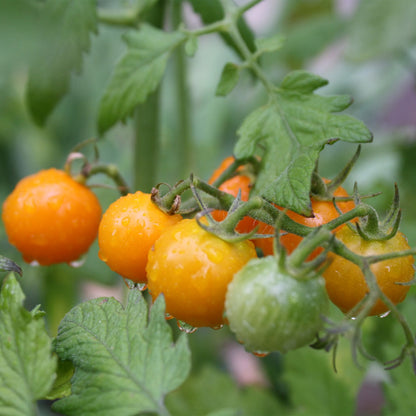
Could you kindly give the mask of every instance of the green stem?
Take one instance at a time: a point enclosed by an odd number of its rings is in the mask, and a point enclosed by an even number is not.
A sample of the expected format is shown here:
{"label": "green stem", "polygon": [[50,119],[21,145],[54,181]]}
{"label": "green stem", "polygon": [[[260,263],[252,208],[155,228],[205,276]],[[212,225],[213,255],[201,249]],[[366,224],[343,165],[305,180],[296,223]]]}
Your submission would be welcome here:
{"label": "green stem", "polygon": [[156,181],[157,170],[159,151],[159,118],[160,104],[159,87],[155,92],[150,95],[145,103],[139,105],[136,110],[135,119],[134,167],[134,189],[149,193]]}
{"label": "green stem", "polygon": [[[191,116],[191,105],[188,84],[187,86],[188,74],[186,56],[184,48],[180,47],[175,49],[174,54],[174,60],[176,68],[176,91],[177,97],[176,101],[178,105],[177,108],[178,122],[179,126],[177,136],[175,139],[176,159],[176,165],[179,166],[179,177],[183,177],[189,174],[192,169],[192,162],[191,158],[192,154]],[[178,27],[182,21],[182,0],[175,0],[172,6],[172,19],[174,28]]]}
{"label": "green stem", "polygon": [[104,174],[113,180],[117,187],[121,195],[126,195],[129,191],[129,187],[127,183],[122,176],[116,165],[110,165],[94,165],[89,169],[87,173],[87,177],[97,174]]}
{"label": "green stem", "polygon": [[[144,192],[150,192],[156,181],[159,154],[160,140],[160,87],[158,87],[155,92],[148,96],[147,100],[136,108],[134,132],[135,137],[134,150],[134,189],[139,189]],[[162,27],[163,25],[165,10],[165,1],[160,1],[146,13],[146,21],[156,27]]]}
{"label": "green stem", "polygon": [[253,0],[247,3],[247,4],[243,6],[238,9],[237,14],[239,17],[252,8],[261,2],[263,0]]}

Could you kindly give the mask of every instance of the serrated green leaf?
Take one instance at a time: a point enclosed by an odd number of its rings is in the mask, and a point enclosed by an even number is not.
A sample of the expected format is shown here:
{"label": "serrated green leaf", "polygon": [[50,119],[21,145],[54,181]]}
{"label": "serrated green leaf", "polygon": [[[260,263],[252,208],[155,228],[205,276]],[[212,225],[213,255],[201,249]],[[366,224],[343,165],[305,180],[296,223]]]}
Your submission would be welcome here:
{"label": "serrated green leaf", "polygon": [[173,49],[186,40],[186,36],[180,32],[166,32],[153,27],[147,24],[143,24],[139,31],[130,31],[125,34],[124,40],[128,48],[126,53],[119,62],[100,102],[98,121],[98,129],[101,134],[113,126],[116,122],[125,120],[139,103],[144,102],[149,94],[157,88],[163,76],[169,56]]}
{"label": "serrated green leaf", "polygon": [[52,343],[46,331],[44,321],[37,308],[31,312],[27,311],[22,305],[25,297],[15,276],[12,272],[4,280],[0,296],[0,415],[11,416],[36,416],[36,401],[45,397],[51,388],[55,377],[56,360],[52,353]]}
{"label": "serrated green leaf", "polygon": [[163,401],[166,394],[180,385],[187,377],[190,367],[190,353],[187,343],[187,338],[183,334],[174,345],[171,330],[165,319],[165,306],[163,297],[159,297],[151,308],[149,320],[147,304],[139,290],[130,289],[127,304],[125,308],[116,300],[112,298],[95,299],[78,305],[67,314],[60,325],[56,341],[56,352],[62,360],[71,360],[76,368],[72,383],[72,394],[54,403],[54,410],[69,415],[84,415],[121,416],[136,415],[142,412],[160,412],[164,405]]}
{"label": "serrated green leaf", "polygon": [[239,79],[240,70],[239,66],[233,63],[227,63],[224,67],[222,72],[221,77],[216,90],[216,96],[225,96],[229,94],[234,88],[237,84]]}
{"label": "serrated green leaf", "polygon": [[46,26],[48,33],[38,53],[38,57],[30,67],[27,89],[27,98],[29,109],[36,122],[42,125],[69,88],[70,76],[73,71],[80,71],[82,63],[82,54],[90,49],[90,34],[97,31],[96,0],[46,0],[43,9],[43,20],[39,22],[40,27]]}
{"label": "serrated green leaf", "polygon": [[326,80],[305,71],[294,71],[285,77],[279,89],[266,105],[252,112],[244,121],[238,132],[239,138],[233,151],[237,158],[247,158],[256,154],[259,145],[263,146],[262,168],[257,179],[254,192],[274,203],[304,215],[310,215],[310,194],[311,177],[320,152],[324,145],[338,139],[353,143],[363,143],[372,141],[372,134],[361,121],[347,115],[332,114],[344,110],[352,101],[346,96],[325,97],[314,94],[314,90],[326,84]]}
{"label": "serrated green leaf", "polygon": [[351,24],[348,49],[347,53],[352,59],[359,60],[371,59],[392,54],[403,51],[410,46],[415,45],[416,41],[416,2],[413,0],[366,0],[360,2],[357,8]]}
{"label": "serrated green leaf", "polygon": [[268,390],[255,387],[240,388],[229,375],[211,366],[204,366],[202,370],[188,378],[181,388],[167,396],[166,401],[167,407],[173,416],[181,416],[185,415],[200,416],[235,416],[258,416],[283,415],[284,406],[280,404]]}

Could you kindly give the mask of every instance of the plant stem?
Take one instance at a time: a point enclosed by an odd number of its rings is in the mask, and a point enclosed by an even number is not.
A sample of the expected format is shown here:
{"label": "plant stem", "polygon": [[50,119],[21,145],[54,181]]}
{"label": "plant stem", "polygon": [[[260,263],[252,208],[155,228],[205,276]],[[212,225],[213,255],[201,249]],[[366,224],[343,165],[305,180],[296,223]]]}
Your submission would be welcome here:
{"label": "plant stem", "polygon": [[[192,146],[191,123],[191,110],[189,90],[187,83],[188,76],[187,63],[184,48],[176,48],[174,52],[174,56],[176,75],[176,95],[178,122],[179,126],[177,136],[175,140],[175,149],[177,149],[176,160],[176,166],[179,166],[179,177],[187,176],[192,169]],[[174,28],[178,27],[182,21],[182,0],[175,0],[172,6],[172,20]]]}
{"label": "plant stem", "polygon": [[[156,181],[158,162],[160,138],[160,87],[158,87],[155,92],[149,95],[145,103],[138,105],[135,113],[134,136],[134,161],[133,165],[134,173],[134,189],[139,189],[144,192],[150,192]],[[164,18],[165,2],[161,1],[148,12],[147,21],[157,27],[162,27]]]}

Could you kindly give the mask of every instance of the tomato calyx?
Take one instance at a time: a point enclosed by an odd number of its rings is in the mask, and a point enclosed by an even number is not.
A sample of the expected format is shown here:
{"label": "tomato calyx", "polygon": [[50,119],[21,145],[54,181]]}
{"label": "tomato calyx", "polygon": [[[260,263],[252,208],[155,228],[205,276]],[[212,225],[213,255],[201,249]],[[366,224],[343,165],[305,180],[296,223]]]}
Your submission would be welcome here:
{"label": "tomato calyx", "polygon": [[223,240],[228,242],[233,243],[253,238],[255,238],[258,227],[257,225],[249,233],[240,233],[236,231],[237,224],[250,212],[254,210],[259,209],[263,206],[263,198],[254,196],[256,197],[251,198],[246,202],[241,202],[241,191],[240,191],[228,210],[225,218],[221,221],[217,221],[211,216],[212,209],[207,208],[204,202],[201,198],[194,184],[191,183],[190,187],[195,199],[199,205],[200,210],[195,217],[196,220],[201,227],[208,232],[214,234]]}
{"label": "tomato calyx", "polygon": [[[399,228],[401,217],[400,201],[398,187],[395,183],[395,188],[394,197],[391,205],[389,211],[383,219],[381,219],[378,213],[373,207],[366,205],[368,214],[360,219],[355,225],[356,230],[363,239],[368,241],[377,240],[382,241],[389,240],[395,236]],[[356,202],[357,204],[361,203],[358,196]]]}

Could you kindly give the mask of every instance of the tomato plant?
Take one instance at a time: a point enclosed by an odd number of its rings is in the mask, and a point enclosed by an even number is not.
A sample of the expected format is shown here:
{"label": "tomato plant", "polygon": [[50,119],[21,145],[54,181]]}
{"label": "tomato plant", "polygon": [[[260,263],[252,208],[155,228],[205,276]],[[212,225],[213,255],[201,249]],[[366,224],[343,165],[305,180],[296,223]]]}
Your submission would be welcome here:
{"label": "tomato plant", "polygon": [[97,236],[98,228],[101,217],[101,206],[95,194],[88,188],[75,180],[65,172],[57,169],[47,169],[22,179],[3,203],[2,217],[10,243],[18,248],[26,262],[35,261],[42,265],[49,265],[57,263],[74,261],[87,251]]}
{"label": "tomato plant", "polygon": [[249,240],[235,243],[228,243],[200,227],[195,219],[184,219],[164,232],[150,251],[147,268],[148,282],[149,291],[154,299],[163,293],[166,303],[166,310],[168,314],[195,327],[207,326],[216,328],[224,324],[223,315],[226,290],[235,273],[245,265],[249,259],[256,257],[254,246]]}
{"label": "tomato plant", "polygon": [[[344,258],[330,253],[329,258],[329,266],[323,273],[326,283],[326,288],[331,301],[345,313],[351,311],[370,292],[362,271],[359,266]],[[380,290],[395,304],[402,302],[411,287],[406,284],[414,278],[414,256],[407,256],[381,261],[371,265],[371,269],[376,279]],[[336,233],[336,237],[352,251],[363,256],[369,256],[380,255],[410,249],[406,237],[400,232],[388,240],[366,240],[348,227],[344,227]],[[378,300],[376,304],[370,310],[369,315],[381,315],[390,309],[382,300]]]}
{"label": "tomato plant", "polygon": [[[164,416],[238,414],[242,416],[382,414],[381,410],[359,408],[369,383],[384,388],[385,413],[406,415],[414,407],[412,391],[416,388],[415,297],[412,285],[415,230],[414,199],[414,123],[410,74],[414,74],[414,51],[416,4],[413,0],[379,1],[150,0],[112,1],[80,0],[2,1],[0,20],[0,198],[4,198],[0,239],[0,270],[3,283],[0,295],[0,413],[7,415],[90,415],[125,416],[148,414]],[[379,215],[388,205],[386,198],[369,198],[380,193],[388,196],[392,180],[400,185],[386,216]],[[12,192],[18,179],[49,166],[55,166],[66,157],[65,171],[51,169],[23,179]],[[29,263],[18,264],[7,236]],[[350,198],[343,188],[346,178],[355,185]],[[218,157],[232,153],[211,173]],[[357,149],[349,164],[344,165],[351,149]],[[51,178],[44,182],[37,179],[48,172]],[[100,205],[108,208],[102,217]]]}
{"label": "tomato plant", "polygon": [[146,269],[148,253],[155,242],[166,229],[181,220],[181,215],[169,215],[161,211],[151,200],[151,195],[138,191],[136,193],[123,196],[111,204],[105,212],[99,226],[98,240],[99,244],[99,257],[114,271],[126,278],[139,283],[147,283]]}

